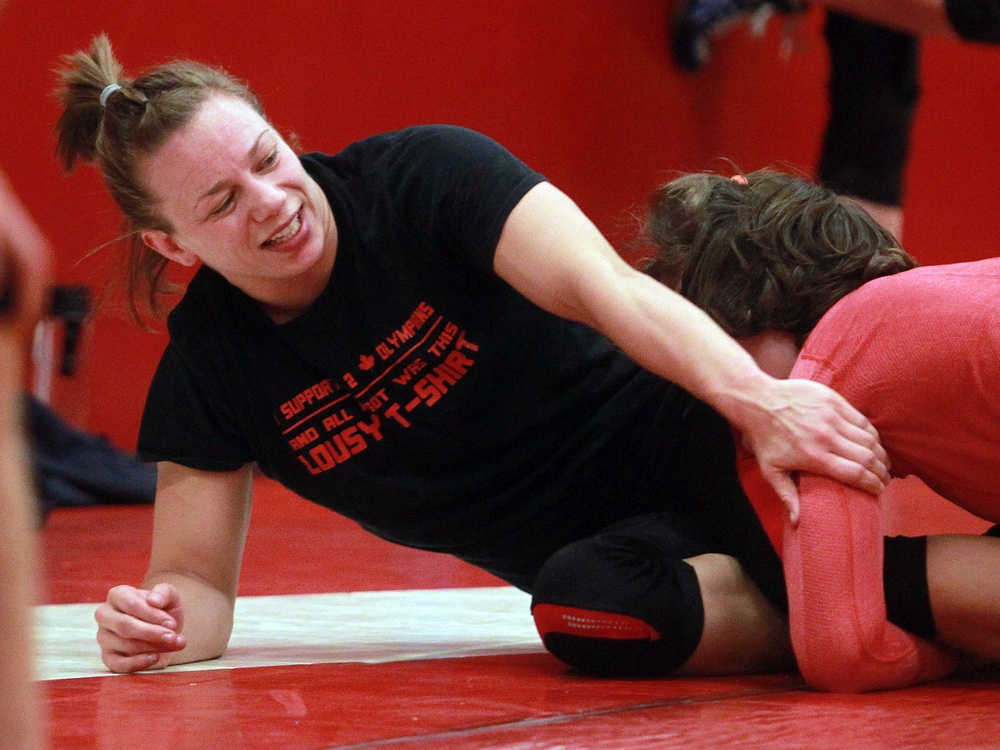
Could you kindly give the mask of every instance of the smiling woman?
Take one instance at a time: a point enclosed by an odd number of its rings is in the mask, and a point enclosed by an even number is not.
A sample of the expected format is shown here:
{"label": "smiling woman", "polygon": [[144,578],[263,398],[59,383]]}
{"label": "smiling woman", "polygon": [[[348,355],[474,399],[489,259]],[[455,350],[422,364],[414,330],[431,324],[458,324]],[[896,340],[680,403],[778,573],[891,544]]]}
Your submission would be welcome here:
{"label": "smiling woman", "polygon": [[[132,230],[128,237],[129,263],[124,270],[130,311],[138,322],[147,313],[158,314],[162,294],[175,291],[163,277],[169,259],[187,265],[207,261],[240,288],[240,279],[254,288],[243,290],[256,299],[256,293],[280,315],[285,304],[292,308],[303,305],[302,298],[322,287],[320,279],[302,280],[310,267],[320,275],[329,273],[336,245],[336,231],[325,199],[287,144],[265,119],[258,98],[242,83],[220,70],[188,61],[158,68],[134,80],[125,78],[106,37],[97,37],[90,52],[67,56],[60,93],[65,108],[58,127],[58,152],[68,172],[81,160],[99,163],[111,192]],[[299,251],[292,263],[263,254],[266,247]],[[308,231],[284,236],[299,221]]]}
{"label": "smiling woman", "polygon": [[228,95],[215,95],[206,100],[187,125],[175,133],[157,152],[140,161],[140,171],[171,230],[147,229],[140,232],[144,243],[168,259],[189,266],[201,261],[218,271],[232,284],[263,305],[270,316],[278,322],[289,320],[313,302],[327,283],[336,252],[336,230],[328,201],[287,144],[262,116],[243,101]]}
{"label": "smiling woman", "polygon": [[[293,491],[396,543],[452,554],[536,595],[536,619],[549,647],[580,668],[606,672],[747,671],[785,663],[789,652],[779,563],[737,480],[730,428],[717,411],[741,428],[777,487],[795,493],[789,471],[809,468],[878,492],[887,473],[876,437],[863,417],[826,386],[771,378],[704,313],[665,286],[628,266],[569,198],[492,139],[461,127],[416,126],[368,137],[335,154],[294,154],[269,124],[253,94],[224,73],[192,62],[169,63],[133,80],[123,75],[104,38],[66,61],[59,149],[68,168],[79,158],[97,161],[133,230],[131,276],[155,309],[167,261],[201,265],[168,320],[170,339],[150,388],[139,439],[142,457],[160,462],[151,562],[142,587],[115,586],[97,613],[103,660],[114,671],[127,672],[220,656],[230,636],[255,465]],[[648,636],[625,645],[613,635],[623,616]],[[611,625],[594,630],[574,626],[594,619]]]}

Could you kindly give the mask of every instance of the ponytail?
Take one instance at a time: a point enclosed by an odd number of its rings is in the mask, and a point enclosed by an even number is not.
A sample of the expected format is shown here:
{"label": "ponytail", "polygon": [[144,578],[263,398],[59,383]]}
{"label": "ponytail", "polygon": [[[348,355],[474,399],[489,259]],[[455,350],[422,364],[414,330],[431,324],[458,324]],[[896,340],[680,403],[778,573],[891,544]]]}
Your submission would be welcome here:
{"label": "ponytail", "polygon": [[190,61],[178,61],[159,66],[132,80],[126,76],[105,35],[96,37],[89,49],[62,57],[63,66],[58,72],[62,82],[57,94],[65,108],[57,124],[57,155],[67,172],[72,172],[79,160],[97,166],[102,173],[107,187],[124,215],[123,253],[126,260],[118,266],[119,282],[125,289],[130,317],[145,328],[144,312],[155,318],[161,313],[161,297],[180,291],[166,279],[167,260],[143,244],[139,232],[151,228],[171,233],[170,224],[156,211],[156,199],[143,182],[140,163],[155,153],[172,135],[186,125],[211,95],[228,95],[243,101],[264,116],[260,101],[247,86],[221,70]]}

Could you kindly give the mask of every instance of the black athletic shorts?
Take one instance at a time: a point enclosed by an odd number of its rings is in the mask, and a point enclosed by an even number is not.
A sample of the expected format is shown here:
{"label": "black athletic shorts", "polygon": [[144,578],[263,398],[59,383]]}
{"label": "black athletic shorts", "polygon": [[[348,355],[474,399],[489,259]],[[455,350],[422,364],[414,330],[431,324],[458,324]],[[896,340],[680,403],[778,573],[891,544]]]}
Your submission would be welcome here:
{"label": "black athletic shorts", "polygon": [[948,17],[957,34],[966,41],[996,44],[1000,43],[1000,0],[945,0],[945,6]]}

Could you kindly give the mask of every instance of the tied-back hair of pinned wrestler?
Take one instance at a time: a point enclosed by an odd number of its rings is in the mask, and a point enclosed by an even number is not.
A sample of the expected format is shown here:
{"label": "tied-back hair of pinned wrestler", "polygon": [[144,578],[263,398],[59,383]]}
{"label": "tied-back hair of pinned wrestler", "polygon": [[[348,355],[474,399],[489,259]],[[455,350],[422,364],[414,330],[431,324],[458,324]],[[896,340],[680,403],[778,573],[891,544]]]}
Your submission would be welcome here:
{"label": "tied-back hair of pinned wrestler", "polygon": [[840,299],[869,280],[914,268],[918,263],[898,246],[897,240],[865,211],[852,203],[843,201],[832,191],[790,174],[764,169],[736,179],[709,173],[686,174],[661,186],[651,198],[645,232],[658,251],[644,270],[697,304],[734,338],[746,339],[770,330],[790,334],[799,348],[822,316]]}

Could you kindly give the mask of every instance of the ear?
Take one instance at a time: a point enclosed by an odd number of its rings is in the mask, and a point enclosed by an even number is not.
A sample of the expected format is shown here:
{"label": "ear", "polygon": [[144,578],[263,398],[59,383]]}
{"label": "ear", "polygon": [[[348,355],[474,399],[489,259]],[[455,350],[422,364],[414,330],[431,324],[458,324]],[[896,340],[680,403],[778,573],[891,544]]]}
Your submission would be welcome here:
{"label": "ear", "polygon": [[159,253],[168,259],[185,266],[192,266],[200,259],[193,252],[181,246],[167,233],[161,230],[145,230],[141,232],[142,241],[150,248]]}

